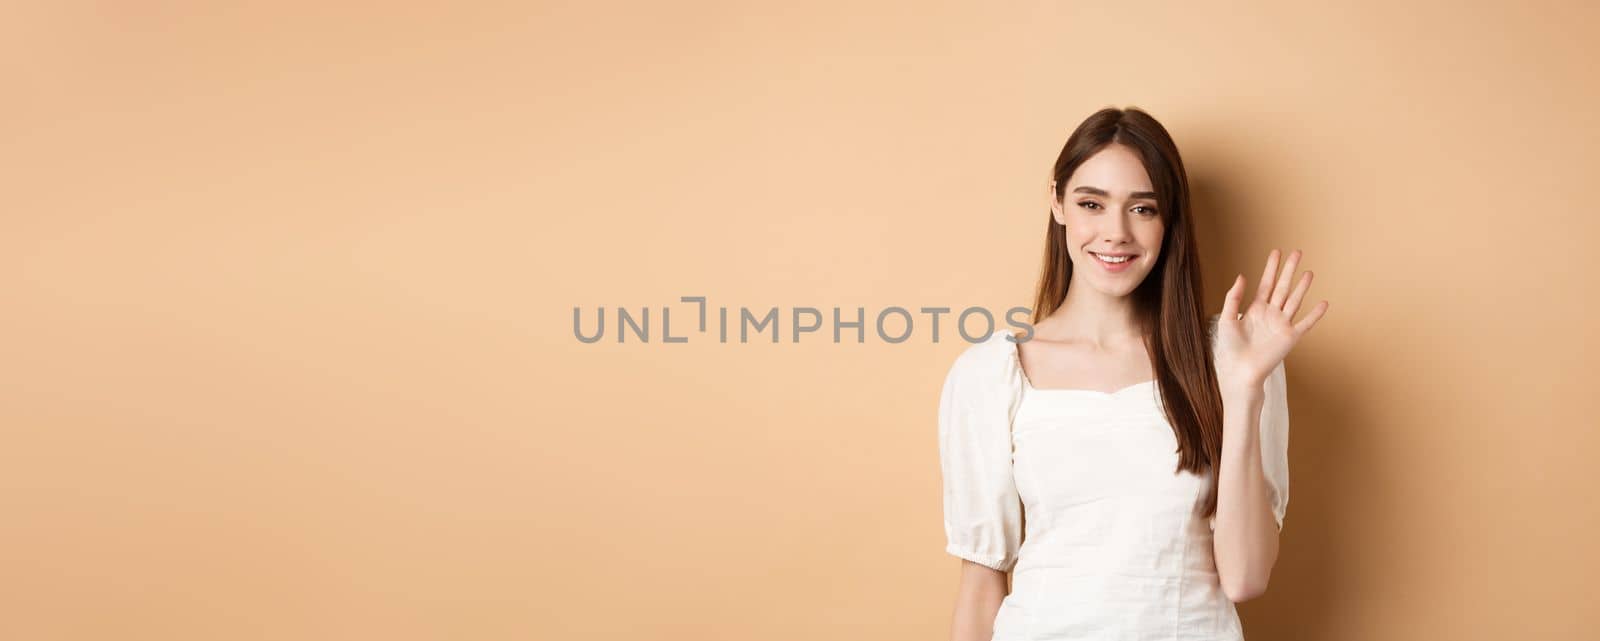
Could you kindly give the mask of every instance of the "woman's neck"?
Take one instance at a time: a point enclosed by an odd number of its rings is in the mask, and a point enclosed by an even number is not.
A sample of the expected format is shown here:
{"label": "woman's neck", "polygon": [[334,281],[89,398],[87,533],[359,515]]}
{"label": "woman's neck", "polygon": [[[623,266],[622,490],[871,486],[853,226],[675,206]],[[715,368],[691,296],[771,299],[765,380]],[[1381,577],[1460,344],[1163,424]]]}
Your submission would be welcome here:
{"label": "woman's neck", "polygon": [[1053,341],[1082,343],[1099,349],[1118,350],[1137,342],[1142,343],[1144,338],[1132,299],[1126,296],[1108,296],[1087,286],[1072,286],[1060,306],[1035,328],[1035,337]]}

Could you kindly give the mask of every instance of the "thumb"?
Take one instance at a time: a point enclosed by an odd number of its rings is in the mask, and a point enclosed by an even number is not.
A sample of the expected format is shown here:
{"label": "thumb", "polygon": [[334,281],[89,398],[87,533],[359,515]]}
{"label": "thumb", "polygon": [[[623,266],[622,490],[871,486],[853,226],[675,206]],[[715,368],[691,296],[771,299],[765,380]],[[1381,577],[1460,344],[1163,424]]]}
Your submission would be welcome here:
{"label": "thumb", "polygon": [[1237,320],[1239,312],[1239,306],[1242,299],[1244,278],[1242,274],[1238,274],[1232,285],[1226,294],[1222,310],[1220,316],[1220,320],[1232,321]]}

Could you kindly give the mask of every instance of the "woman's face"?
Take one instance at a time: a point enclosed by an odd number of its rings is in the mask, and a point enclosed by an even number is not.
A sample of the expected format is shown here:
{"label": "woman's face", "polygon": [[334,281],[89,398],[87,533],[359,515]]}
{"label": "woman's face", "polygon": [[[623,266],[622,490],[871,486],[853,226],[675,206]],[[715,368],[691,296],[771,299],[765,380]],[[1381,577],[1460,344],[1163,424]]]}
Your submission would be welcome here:
{"label": "woman's face", "polygon": [[[1064,225],[1069,256],[1074,266],[1073,282],[1079,280],[1108,295],[1124,296],[1132,292],[1153,268],[1162,245],[1164,226],[1150,179],[1137,153],[1125,145],[1112,144],[1097,152],[1079,166],[1071,176],[1060,201],[1055,200],[1052,182],[1052,213],[1057,223]],[[1119,264],[1111,262],[1125,256],[1129,258]]]}

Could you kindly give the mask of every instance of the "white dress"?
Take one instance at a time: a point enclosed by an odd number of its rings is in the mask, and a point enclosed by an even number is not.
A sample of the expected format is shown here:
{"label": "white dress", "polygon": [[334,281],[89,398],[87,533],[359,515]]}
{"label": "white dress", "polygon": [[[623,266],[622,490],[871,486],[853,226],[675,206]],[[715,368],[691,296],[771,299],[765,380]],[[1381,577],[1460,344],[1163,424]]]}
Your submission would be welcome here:
{"label": "white dress", "polygon": [[[1212,551],[1212,522],[1197,515],[1210,476],[1174,472],[1178,463],[1177,440],[1162,410],[1158,384],[1151,380],[1111,392],[1076,389],[1035,389],[1025,377],[1014,341],[1003,330],[969,347],[955,360],[944,383],[938,412],[946,552],[1012,574],[1012,592],[1005,597],[995,619],[993,641],[1140,641],[1155,640],[1236,641],[1244,638],[1235,608],[1220,588]],[[1288,423],[1285,374],[1281,363],[1266,380],[1260,429],[1263,464],[1274,515],[1281,530],[1288,497],[1287,451]]]}

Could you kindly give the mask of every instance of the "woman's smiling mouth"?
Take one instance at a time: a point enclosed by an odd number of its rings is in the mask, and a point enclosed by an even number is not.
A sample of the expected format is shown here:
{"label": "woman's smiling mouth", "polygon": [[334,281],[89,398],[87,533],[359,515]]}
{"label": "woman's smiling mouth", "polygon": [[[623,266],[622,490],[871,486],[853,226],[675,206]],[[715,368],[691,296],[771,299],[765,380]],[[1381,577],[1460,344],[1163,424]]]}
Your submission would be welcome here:
{"label": "woman's smiling mouth", "polygon": [[1115,273],[1123,271],[1131,265],[1133,259],[1137,257],[1137,254],[1103,254],[1096,252],[1091,251],[1087,252],[1094,258],[1096,262],[1109,272]]}

